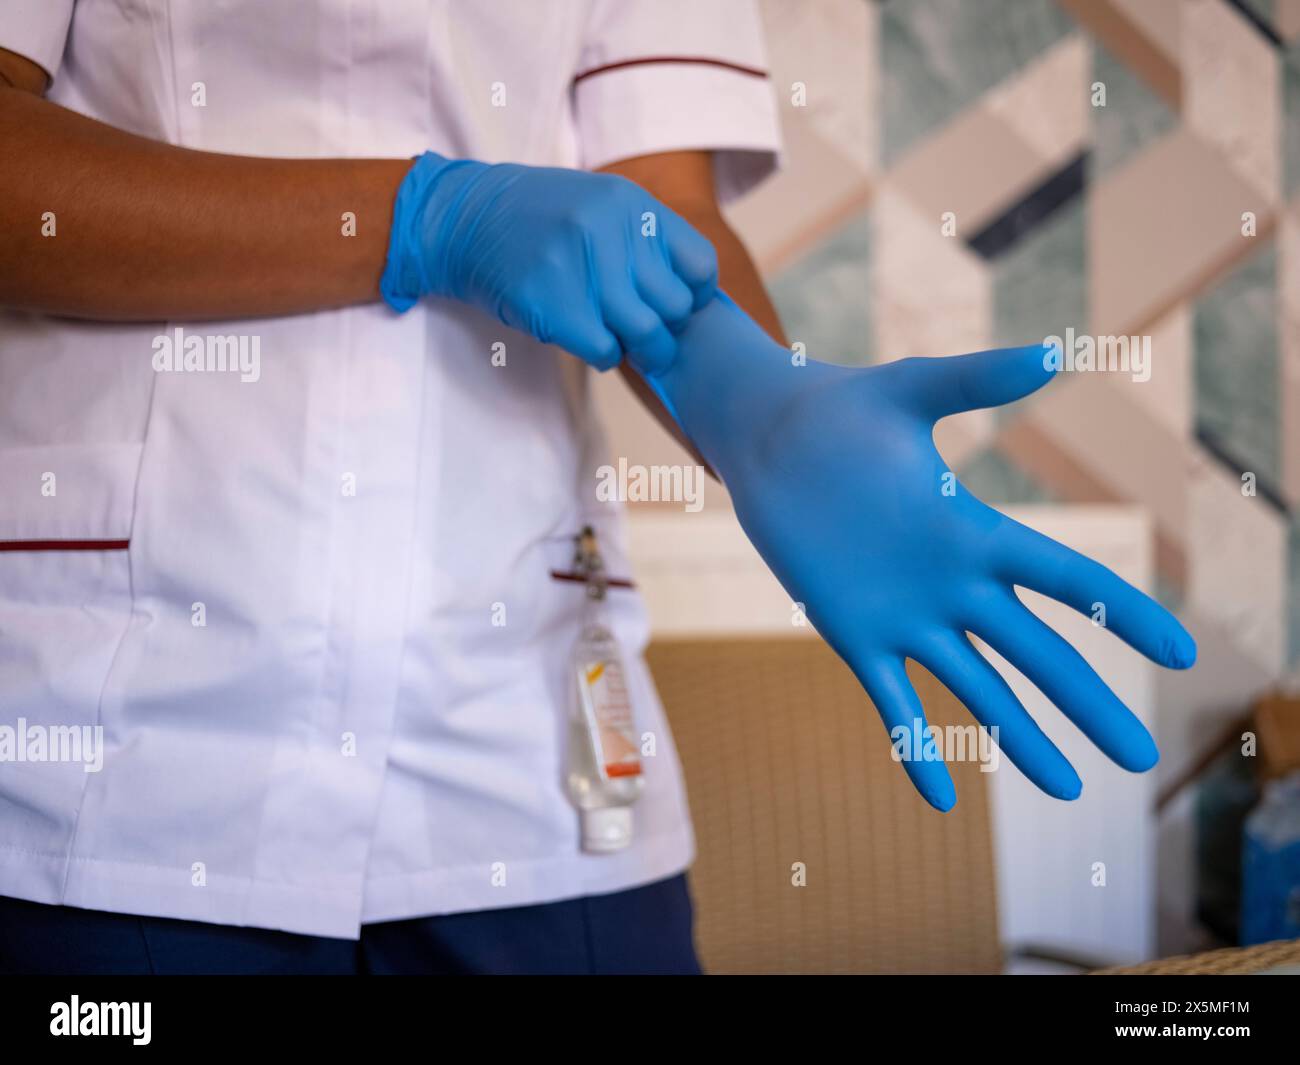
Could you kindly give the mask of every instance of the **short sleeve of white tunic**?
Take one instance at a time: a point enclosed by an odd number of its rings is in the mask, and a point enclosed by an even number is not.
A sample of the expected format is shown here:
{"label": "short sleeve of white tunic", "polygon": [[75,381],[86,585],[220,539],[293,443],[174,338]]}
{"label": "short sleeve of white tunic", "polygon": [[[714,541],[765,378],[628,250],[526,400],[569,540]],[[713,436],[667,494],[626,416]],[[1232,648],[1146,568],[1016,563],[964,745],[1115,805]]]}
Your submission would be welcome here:
{"label": "short sleeve of white tunic", "polygon": [[0,46],[25,57],[40,65],[53,79],[60,67],[73,12],[74,0],[5,0],[0,25]]}
{"label": "short sleeve of white tunic", "polygon": [[780,144],[779,124],[773,88],[769,81],[759,16],[750,0],[598,0],[593,4],[573,88],[581,166],[591,170],[635,156],[683,150],[709,150],[714,153],[718,196],[725,203],[749,189],[776,168]]}

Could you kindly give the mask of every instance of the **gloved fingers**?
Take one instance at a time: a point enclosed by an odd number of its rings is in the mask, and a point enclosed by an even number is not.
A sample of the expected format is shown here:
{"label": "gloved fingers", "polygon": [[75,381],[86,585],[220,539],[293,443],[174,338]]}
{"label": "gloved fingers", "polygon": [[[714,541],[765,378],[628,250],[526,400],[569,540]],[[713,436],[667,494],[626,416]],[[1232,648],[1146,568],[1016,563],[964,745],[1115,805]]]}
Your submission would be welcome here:
{"label": "gloved fingers", "polygon": [[1044,363],[1049,350],[1040,344],[1017,348],[997,349],[957,356],[905,359],[901,364],[909,379],[904,387],[909,392],[913,407],[934,421],[957,413],[1007,404],[1030,394],[1048,382],[1055,372]]}
{"label": "gloved fingers", "polygon": [[637,291],[642,299],[659,317],[672,332],[678,330],[689,318],[694,308],[694,294],[684,281],[674,272],[662,241],[646,238],[636,238],[633,250],[633,268]]}
{"label": "gloved fingers", "polygon": [[1082,789],[1080,778],[1070,763],[1027,711],[1003,678],[984,656],[977,651],[964,634],[948,631],[935,636],[921,662],[992,734],[1000,749],[1040,790],[1057,798],[1071,800],[1078,798]]}
{"label": "gloved fingers", "polygon": [[907,675],[902,659],[882,656],[858,664],[850,663],[881,717],[892,741],[905,756],[901,759],[904,769],[919,793],[932,806],[943,813],[956,804],[956,793],[950,774],[941,757],[926,758],[924,745],[917,742],[927,735],[928,725],[921,703]]}
{"label": "gloved fingers", "polygon": [[505,324],[545,344],[555,344],[599,370],[609,370],[621,362],[622,352],[618,340],[604,326],[594,296],[594,286],[585,278],[569,278],[554,304],[548,302],[538,285],[520,285],[506,298],[501,300],[492,308],[497,318]]}
{"label": "gloved fingers", "polygon": [[585,313],[578,316],[566,317],[544,329],[533,330],[525,327],[515,326],[548,343],[554,343],[602,372],[612,369],[621,362],[623,353],[618,338],[608,330],[594,313]]}
{"label": "gloved fingers", "polygon": [[677,343],[660,316],[628,285],[620,284],[611,291],[602,292],[601,307],[606,327],[617,337],[624,351],[637,368],[652,375],[657,375],[671,366],[677,350]]}
{"label": "gloved fingers", "polygon": [[1097,624],[1109,629],[1135,649],[1157,663],[1170,668],[1187,669],[1196,661],[1196,641],[1168,610],[1103,565],[1023,525],[1009,524],[1003,539],[998,566],[999,575],[1010,582],[1054,598],[1091,617]]}
{"label": "gloved fingers", "polygon": [[666,244],[669,262],[674,272],[693,293],[693,309],[698,310],[710,302],[716,292],[718,277],[717,255],[712,243],[687,222],[669,208],[659,204],[660,222],[660,237]]}
{"label": "gloved fingers", "polygon": [[986,642],[1051,700],[1103,753],[1124,768],[1137,773],[1151,768],[1159,759],[1158,749],[1148,730],[1069,643],[1010,594],[1004,604],[989,611],[971,630]]}

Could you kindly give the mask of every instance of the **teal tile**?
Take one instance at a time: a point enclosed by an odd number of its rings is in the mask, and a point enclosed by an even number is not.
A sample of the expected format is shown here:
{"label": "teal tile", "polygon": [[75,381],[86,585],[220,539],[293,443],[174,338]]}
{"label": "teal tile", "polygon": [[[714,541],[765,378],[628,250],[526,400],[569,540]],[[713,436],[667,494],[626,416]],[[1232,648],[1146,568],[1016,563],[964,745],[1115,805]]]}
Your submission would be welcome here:
{"label": "teal tile", "polygon": [[993,263],[993,323],[995,344],[1006,346],[1035,343],[1052,334],[1063,336],[1069,326],[1081,333],[1088,331],[1086,252],[1086,200],[1080,197],[1058,210]]}
{"label": "teal tile", "polygon": [[1273,0],[1241,0],[1243,6],[1250,9],[1257,17],[1270,26],[1274,25],[1275,7]]}
{"label": "teal tile", "polygon": [[1094,180],[1117,168],[1137,154],[1148,144],[1174,129],[1178,119],[1167,105],[1127,66],[1116,58],[1099,42],[1093,41],[1093,80],[1106,86],[1106,106],[1091,107],[1093,130],[1092,176]]}
{"label": "teal tile", "polygon": [[1158,602],[1171,612],[1177,614],[1181,612],[1185,604],[1185,592],[1182,586],[1173,582],[1169,577],[1157,569],[1153,579],[1154,586],[1153,595]]}
{"label": "teal tile", "polygon": [[[1087,332],[1088,310],[1086,264],[1086,201],[1081,197],[1057,211],[996,260],[993,267],[993,343],[998,346],[1015,346],[1036,343],[1051,335],[1065,336],[1071,326],[1078,333]],[[1017,406],[995,409],[994,416],[999,423],[1018,414]]]}
{"label": "teal tile", "polygon": [[1289,653],[1288,658],[1291,665],[1300,665],[1300,519],[1293,519],[1289,532],[1288,600],[1289,604]]}
{"label": "teal tile", "polygon": [[1279,390],[1275,247],[1270,240],[1194,304],[1195,415],[1198,431],[1206,433],[1244,470],[1254,472],[1262,483],[1276,487],[1280,483]]}
{"label": "teal tile", "polygon": [[882,159],[887,166],[916,141],[941,127],[984,93],[1025,67],[1073,28],[1072,22],[1052,0],[899,0],[881,6],[882,134]]}
{"label": "teal tile", "polygon": [[1282,70],[1283,114],[1284,129],[1283,134],[1283,177],[1285,194],[1288,198],[1300,191],[1300,40],[1287,50],[1284,56]]}
{"label": "teal tile", "polygon": [[987,448],[974,456],[957,470],[960,484],[986,503],[1008,505],[1032,503],[1048,503],[1057,501],[1046,487],[1028,475],[994,448]]}
{"label": "teal tile", "polygon": [[826,362],[861,366],[874,360],[874,347],[869,288],[871,236],[870,212],[862,212],[777,276],[767,285],[790,341],[804,343],[809,357]]}

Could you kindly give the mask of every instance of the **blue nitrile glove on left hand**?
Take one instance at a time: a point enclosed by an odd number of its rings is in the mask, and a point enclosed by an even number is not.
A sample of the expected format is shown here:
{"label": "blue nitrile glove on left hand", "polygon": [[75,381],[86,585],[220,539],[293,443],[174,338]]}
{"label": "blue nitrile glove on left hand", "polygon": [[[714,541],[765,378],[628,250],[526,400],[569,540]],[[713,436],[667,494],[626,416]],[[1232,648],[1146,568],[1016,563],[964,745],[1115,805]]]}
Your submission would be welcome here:
{"label": "blue nitrile glove on left hand", "polygon": [[[1052,378],[1041,346],[943,358],[910,358],[863,369],[813,362],[800,366],[722,293],[678,334],[679,356],[652,384],[726,485],[747,536],[813,625],[856,673],[889,729],[925,727],[922,708],[903,666],[908,657],[926,667],[986,726],[996,726],[1000,748],[1042,791],[1067,800],[1080,795],[1080,778],[966,634],[980,637],[1028,678],[1116,763],[1133,772],[1153,767],[1159,754],[1149,733],[1073,647],[1019,601],[1014,585],[1043,593],[1091,616],[1102,603],[1107,627],[1141,653],[1167,668],[1189,668],[1197,655],[1193,639],[1167,610],[1099,564],[1006,517],[969,494],[948,470],[932,441],[935,421],[963,411],[1002,405],[1031,393]],[[924,798],[941,811],[956,803],[952,780],[942,760],[910,759],[903,766]]]}
{"label": "blue nitrile glove on left hand", "polygon": [[397,192],[381,295],[392,308],[402,312],[428,294],[467,302],[543,342],[557,344],[601,370],[614,367],[626,352],[640,370],[653,374],[670,364],[677,348],[672,332],[714,296],[718,266],[713,246],[690,225],[635,184],[617,176],[562,169],[448,159],[427,152],[416,160]]}

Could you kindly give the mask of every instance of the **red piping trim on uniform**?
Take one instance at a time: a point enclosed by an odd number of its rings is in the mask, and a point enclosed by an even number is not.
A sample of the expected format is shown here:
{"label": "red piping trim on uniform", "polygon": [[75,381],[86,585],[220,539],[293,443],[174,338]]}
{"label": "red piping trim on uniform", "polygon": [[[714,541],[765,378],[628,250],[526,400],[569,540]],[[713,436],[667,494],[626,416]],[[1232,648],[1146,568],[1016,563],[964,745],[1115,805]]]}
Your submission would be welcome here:
{"label": "red piping trim on uniform", "polygon": [[615,70],[630,67],[652,64],[684,64],[713,66],[764,79],[768,77],[767,71],[713,58],[681,56],[658,56],[619,61],[592,68],[575,76],[572,83],[575,85],[587,78]]}
{"label": "red piping trim on uniform", "polygon": [[129,548],[130,541],[126,539],[120,540],[26,540],[0,541],[0,552],[15,551],[37,552],[60,551],[94,551],[125,550]]}
{"label": "red piping trim on uniform", "polygon": [[[588,580],[586,574],[553,570],[550,573],[551,579],[584,583]],[[634,582],[628,579],[609,577],[605,582],[609,587],[630,588],[635,588]]]}

